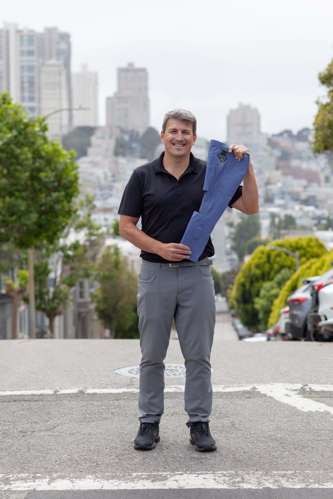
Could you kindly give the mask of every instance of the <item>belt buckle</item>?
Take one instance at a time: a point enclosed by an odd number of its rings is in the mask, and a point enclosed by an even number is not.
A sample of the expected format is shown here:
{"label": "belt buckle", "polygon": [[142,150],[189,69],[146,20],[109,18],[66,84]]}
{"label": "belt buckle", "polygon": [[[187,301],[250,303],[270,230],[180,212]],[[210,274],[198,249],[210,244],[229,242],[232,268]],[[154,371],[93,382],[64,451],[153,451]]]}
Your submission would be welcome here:
{"label": "belt buckle", "polygon": [[179,267],[179,263],[169,263],[168,266],[170,268],[177,268]]}

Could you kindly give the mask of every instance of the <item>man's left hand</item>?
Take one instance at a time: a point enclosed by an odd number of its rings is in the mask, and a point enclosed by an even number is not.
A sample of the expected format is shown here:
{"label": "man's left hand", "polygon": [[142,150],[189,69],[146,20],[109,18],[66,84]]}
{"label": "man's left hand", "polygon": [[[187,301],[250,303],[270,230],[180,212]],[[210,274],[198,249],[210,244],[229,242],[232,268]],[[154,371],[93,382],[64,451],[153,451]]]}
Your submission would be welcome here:
{"label": "man's left hand", "polygon": [[237,160],[241,160],[246,153],[249,154],[249,151],[247,147],[243,145],[236,145],[234,144],[230,146],[229,151],[233,153]]}

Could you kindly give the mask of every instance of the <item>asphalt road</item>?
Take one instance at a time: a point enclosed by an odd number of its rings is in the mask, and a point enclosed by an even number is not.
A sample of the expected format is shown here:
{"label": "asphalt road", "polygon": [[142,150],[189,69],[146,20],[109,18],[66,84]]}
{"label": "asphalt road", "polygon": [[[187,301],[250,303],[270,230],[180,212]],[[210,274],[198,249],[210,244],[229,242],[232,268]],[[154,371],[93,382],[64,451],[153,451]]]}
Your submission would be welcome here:
{"label": "asphalt road", "polygon": [[[243,344],[237,341],[226,317],[217,327],[213,359],[215,393],[211,429],[218,442],[218,452],[206,454],[197,453],[189,443],[183,404],[183,378],[168,377],[164,414],[161,424],[161,441],[153,452],[138,452],[133,449],[132,442],[137,430],[137,378],[118,375],[114,370],[138,364],[138,342],[99,340],[45,340],[0,342],[0,499],[142,499],[228,498],[265,499],[333,499],[333,344],[281,342],[253,343]],[[172,340],[167,362],[182,364],[177,340]]]}

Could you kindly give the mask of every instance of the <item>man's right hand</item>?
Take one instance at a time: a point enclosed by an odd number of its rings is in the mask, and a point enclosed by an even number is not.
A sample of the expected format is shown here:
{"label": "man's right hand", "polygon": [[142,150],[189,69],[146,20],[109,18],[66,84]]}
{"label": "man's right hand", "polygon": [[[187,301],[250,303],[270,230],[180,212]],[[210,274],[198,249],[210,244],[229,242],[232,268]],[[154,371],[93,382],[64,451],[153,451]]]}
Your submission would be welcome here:
{"label": "man's right hand", "polygon": [[161,244],[157,252],[157,254],[166,260],[174,262],[180,261],[185,259],[189,259],[191,254],[191,250],[188,246],[178,243],[161,243]]}

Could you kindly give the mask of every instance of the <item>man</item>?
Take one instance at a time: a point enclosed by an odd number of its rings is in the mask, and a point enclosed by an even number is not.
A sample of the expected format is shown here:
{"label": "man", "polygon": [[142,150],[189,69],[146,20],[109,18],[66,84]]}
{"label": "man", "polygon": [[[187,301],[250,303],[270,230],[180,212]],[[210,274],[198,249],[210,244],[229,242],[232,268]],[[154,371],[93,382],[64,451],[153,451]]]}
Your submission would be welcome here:
{"label": "man", "polygon": [[[215,322],[215,297],[209,257],[214,256],[214,248],[210,238],[198,262],[189,261],[191,251],[189,247],[179,243],[194,210],[199,210],[203,195],[206,163],[194,157],[190,150],[196,140],[196,119],[191,112],[184,110],[173,110],[164,115],[161,137],[165,150],[158,159],[135,169],[125,189],[119,209],[120,219],[120,235],[141,249],[142,265],[139,278],[138,305],[141,356],[140,371],[139,412],[140,425],[133,447],[139,450],[152,450],[159,440],[159,424],[164,408],[164,361],[169,343],[171,326],[174,319],[186,370],[185,397],[185,408],[189,418],[187,424],[190,428],[190,441],[198,451],[216,451],[216,443],[210,432],[209,419],[212,407],[212,395],[210,358]],[[252,163],[241,185],[228,205],[248,214],[258,212],[258,192]],[[238,160],[248,151],[244,146],[234,145],[229,149]],[[142,220],[142,230],[137,227],[140,216]]]}

